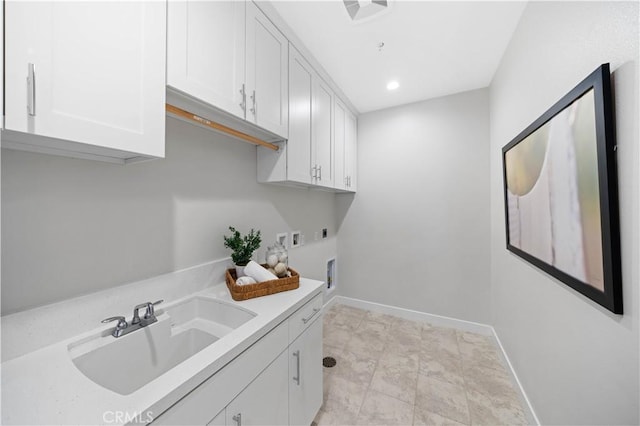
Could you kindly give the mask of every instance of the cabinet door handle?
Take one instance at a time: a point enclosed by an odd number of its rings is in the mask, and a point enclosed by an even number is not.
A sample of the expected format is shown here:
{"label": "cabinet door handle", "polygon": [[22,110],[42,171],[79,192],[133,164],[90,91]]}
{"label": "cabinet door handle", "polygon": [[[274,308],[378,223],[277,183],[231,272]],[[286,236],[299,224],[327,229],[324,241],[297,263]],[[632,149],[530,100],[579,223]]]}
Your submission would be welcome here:
{"label": "cabinet door handle", "polygon": [[317,167],[319,168],[319,180],[322,180],[322,166]]}
{"label": "cabinet door handle", "polygon": [[241,413],[236,414],[238,415],[233,415],[232,418],[232,420],[236,422],[237,426],[241,426],[242,424]]}
{"label": "cabinet door handle", "polygon": [[314,165],[311,169],[311,175],[312,179],[317,179],[317,166]]}
{"label": "cabinet door handle", "polygon": [[246,113],[246,99],[245,84],[242,84],[242,86],[240,90],[239,91],[242,97],[242,100],[240,104],[239,105],[244,113]]}
{"label": "cabinet door handle", "polygon": [[298,349],[297,351],[293,352],[293,356],[296,357],[296,376],[293,377],[294,383],[295,381],[298,386],[300,385],[300,352]]}
{"label": "cabinet door handle", "polygon": [[28,63],[27,89],[27,111],[30,116],[36,116],[36,93],[35,70],[35,65],[32,63]]}
{"label": "cabinet door handle", "polygon": [[257,104],[256,97],[256,93],[254,89],[251,96],[252,103],[252,107],[250,110],[254,117],[256,116],[257,107],[256,104]]}
{"label": "cabinet door handle", "polygon": [[309,322],[320,310],[319,308],[314,308],[313,311],[310,316],[306,318],[302,318],[303,325]]}

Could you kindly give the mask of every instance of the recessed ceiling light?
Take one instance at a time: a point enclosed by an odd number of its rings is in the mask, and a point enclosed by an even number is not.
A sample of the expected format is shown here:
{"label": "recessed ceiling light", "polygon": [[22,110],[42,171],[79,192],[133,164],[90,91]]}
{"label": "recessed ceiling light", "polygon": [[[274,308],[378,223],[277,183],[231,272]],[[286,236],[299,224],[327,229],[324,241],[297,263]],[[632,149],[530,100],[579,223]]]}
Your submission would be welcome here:
{"label": "recessed ceiling light", "polygon": [[399,83],[398,82],[394,80],[395,81],[390,81],[387,85],[387,89],[390,90],[394,90],[398,88],[399,87]]}

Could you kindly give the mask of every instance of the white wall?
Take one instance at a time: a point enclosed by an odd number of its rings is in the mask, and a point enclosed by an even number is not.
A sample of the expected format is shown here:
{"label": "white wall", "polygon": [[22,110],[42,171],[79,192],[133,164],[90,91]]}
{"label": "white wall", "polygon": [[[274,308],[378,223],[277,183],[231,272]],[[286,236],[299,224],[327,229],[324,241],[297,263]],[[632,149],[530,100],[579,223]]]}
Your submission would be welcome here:
{"label": "white wall", "polygon": [[358,126],[358,193],[354,196],[338,195],[339,253],[339,291],[342,295],[419,311],[486,323],[490,319],[489,276],[489,219],[488,90],[479,90],[360,115]]}
{"label": "white wall", "polygon": [[[639,424],[638,349],[639,342],[638,197],[638,3],[590,2],[532,2],[527,7],[490,88],[491,173],[491,258],[493,323],[542,424]],[[597,67],[610,61],[613,73],[618,151],[620,211],[622,246],[624,316],[615,315],[505,250],[505,240],[501,148]]]}
{"label": "white wall", "polygon": [[[262,261],[267,246],[273,243],[277,232],[299,230],[306,234],[307,245],[290,251],[290,265],[307,277],[325,280],[325,261],[336,252],[334,194],[302,189],[275,187],[256,183],[256,147],[177,120],[167,118],[167,159],[124,166],[2,149],[2,313],[6,314],[164,273],[231,255],[223,246],[222,237],[230,224],[246,232],[252,227],[263,231],[263,244],[258,253]],[[329,239],[315,242],[312,235],[323,227],[329,228]]]}

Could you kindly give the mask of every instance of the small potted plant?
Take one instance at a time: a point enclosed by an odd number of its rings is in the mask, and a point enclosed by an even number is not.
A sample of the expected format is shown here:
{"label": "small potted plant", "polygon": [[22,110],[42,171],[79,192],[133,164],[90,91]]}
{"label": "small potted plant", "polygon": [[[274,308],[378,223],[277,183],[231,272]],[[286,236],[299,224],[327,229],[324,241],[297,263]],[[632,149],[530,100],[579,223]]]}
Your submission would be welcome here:
{"label": "small potted plant", "polygon": [[244,275],[244,268],[251,260],[254,251],[258,249],[261,243],[261,234],[259,230],[256,233],[253,228],[248,235],[242,236],[240,232],[233,227],[230,226],[231,236],[224,236],[224,246],[232,250],[232,254],[231,256],[236,268],[236,277],[240,277]]}

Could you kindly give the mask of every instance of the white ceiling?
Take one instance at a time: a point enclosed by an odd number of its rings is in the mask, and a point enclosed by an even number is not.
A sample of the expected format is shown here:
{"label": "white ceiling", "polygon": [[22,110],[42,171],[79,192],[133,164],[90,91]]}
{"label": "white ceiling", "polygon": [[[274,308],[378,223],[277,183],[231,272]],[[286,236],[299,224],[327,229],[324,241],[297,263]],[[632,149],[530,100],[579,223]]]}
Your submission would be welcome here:
{"label": "white ceiling", "polygon": [[[318,1],[272,1],[273,6],[348,97],[359,112],[366,112],[450,94],[487,87],[490,83],[526,4],[518,1],[485,2],[481,1],[391,1],[390,10],[376,17],[360,22],[352,22],[341,0]],[[394,91],[387,91],[386,86],[390,80],[397,80],[401,86]],[[379,52],[378,45],[384,41],[384,47]]]}

